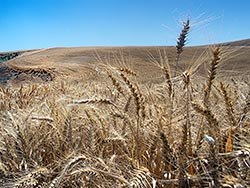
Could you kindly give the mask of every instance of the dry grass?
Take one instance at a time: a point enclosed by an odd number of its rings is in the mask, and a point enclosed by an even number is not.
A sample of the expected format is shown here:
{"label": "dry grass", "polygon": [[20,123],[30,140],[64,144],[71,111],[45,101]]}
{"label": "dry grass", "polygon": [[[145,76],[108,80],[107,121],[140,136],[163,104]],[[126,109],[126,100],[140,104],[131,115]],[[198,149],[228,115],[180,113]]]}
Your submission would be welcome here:
{"label": "dry grass", "polygon": [[[208,63],[207,79],[203,78],[196,74],[196,68],[189,67],[179,75],[173,76],[170,67],[175,67],[176,61],[167,60],[165,51],[158,50],[159,57],[150,56],[158,69],[158,75],[162,75],[166,79],[159,82],[151,82],[147,84],[140,82],[139,74],[127,65],[101,64],[99,76],[106,81],[94,80],[89,80],[82,82],[71,80],[63,81],[57,78],[51,82],[39,83],[23,83],[18,86],[5,85],[0,87],[0,187],[30,188],[41,187],[47,188],[62,187],[134,187],[138,188],[177,187],[250,187],[250,127],[249,104],[250,92],[248,79],[241,80],[236,78],[224,80],[216,75],[222,59],[223,49],[219,48],[213,48],[212,55],[203,59],[211,59]],[[180,62],[182,52],[178,56]],[[207,62],[200,62],[200,66]]]}

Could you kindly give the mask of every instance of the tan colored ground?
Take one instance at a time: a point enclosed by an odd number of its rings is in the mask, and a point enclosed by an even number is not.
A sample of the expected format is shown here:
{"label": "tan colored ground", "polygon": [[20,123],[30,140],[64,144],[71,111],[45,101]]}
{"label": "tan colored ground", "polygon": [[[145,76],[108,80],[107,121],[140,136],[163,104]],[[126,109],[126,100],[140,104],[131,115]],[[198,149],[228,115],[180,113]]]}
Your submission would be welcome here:
{"label": "tan colored ground", "polygon": [[[7,62],[8,66],[16,68],[27,69],[49,69],[54,71],[56,78],[71,79],[99,79],[99,76],[105,69],[103,65],[115,65],[120,68],[126,66],[134,70],[138,73],[140,81],[147,82],[157,82],[161,80],[161,77],[159,73],[160,69],[154,61],[159,61],[160,54],[164,56],[164,51],[166,52],[170,65],[172,65],[172,74],[174,74],[175,68],[175,57],[176,59],[175,47],[81,47],[77,48],[54,48],[38,50],[24,53],[24,54],[14,59]],[[220,65],[220,71],[221,75],[240,76],[248,76],[250,69],[250,46],[236,46],[226,47],[223,48],[222,62]],[[200,74],[204,75],[204,68],[206,68],[211,57],[209,53],[211,47],[203,46],[198,47],[186,47],[181,57],[180,63],[183,69],[184,70],[178,70],[182,72],[194,64],[202,64],[199,69]]]}

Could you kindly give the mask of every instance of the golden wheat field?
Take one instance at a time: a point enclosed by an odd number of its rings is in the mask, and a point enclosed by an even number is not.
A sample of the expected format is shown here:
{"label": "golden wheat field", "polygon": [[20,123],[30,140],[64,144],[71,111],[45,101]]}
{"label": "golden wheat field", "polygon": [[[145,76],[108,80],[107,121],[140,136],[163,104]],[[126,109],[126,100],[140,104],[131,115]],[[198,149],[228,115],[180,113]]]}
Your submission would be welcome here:
{"label": "golden wheat field", "polygon": [[193,47],[185,47],[185,38],[189,29],[189,22],[185,22],[176,47],[124,47],[114,48],[110,47],[88,48],[58,48],[24,52],[22,55],[6,62],[9,81],[0,85],[0,187],[29,188],[90,188],[94,187],[111,188],[150,188],[165,187],[174,188],[205,187],[244,188],[250,186],[250,97],[249,60],[246,55],[249,51],[249,46],[234,46],[221,45]]}

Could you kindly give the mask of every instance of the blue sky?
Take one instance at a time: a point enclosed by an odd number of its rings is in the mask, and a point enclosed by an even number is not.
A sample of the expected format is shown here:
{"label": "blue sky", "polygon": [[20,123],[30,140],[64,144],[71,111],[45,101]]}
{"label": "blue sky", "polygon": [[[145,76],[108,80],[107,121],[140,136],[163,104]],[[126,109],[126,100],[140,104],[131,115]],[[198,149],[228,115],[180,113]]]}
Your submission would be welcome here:
{"label": "blue sky", "polygon": [[198,45],[244,39],[249,38],[250,28],[249,24],[250,16],[249,10],[250,4],[250,0],[0,0],[0,51],[7,51],[28,49],[54,47],[89,46],[140,46],[163,45],[175,45],[181,26],[181,21],[186,19],[187,17],[191,19],[191,31],[189,35],[188,45]]}

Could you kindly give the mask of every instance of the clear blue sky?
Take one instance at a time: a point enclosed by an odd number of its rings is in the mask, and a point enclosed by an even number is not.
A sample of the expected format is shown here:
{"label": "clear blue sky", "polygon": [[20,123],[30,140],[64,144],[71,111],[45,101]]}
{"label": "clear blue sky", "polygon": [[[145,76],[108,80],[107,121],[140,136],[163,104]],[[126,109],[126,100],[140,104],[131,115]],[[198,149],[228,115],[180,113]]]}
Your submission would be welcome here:
{"label": "clear blue sky", "polygon": [[8,51],[26,49],[66,46],[129,46],[134,45],[138,46],[159,45],[175,45],[176,39],[181,28],[180,21],[188,17],[191,19],[192,29],[189,35],[188,45],[197,45],[229,41],[250,38],[250,15],[249,11],[250,5],[250,0],[0,0],[0,51]]}

